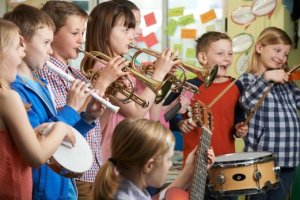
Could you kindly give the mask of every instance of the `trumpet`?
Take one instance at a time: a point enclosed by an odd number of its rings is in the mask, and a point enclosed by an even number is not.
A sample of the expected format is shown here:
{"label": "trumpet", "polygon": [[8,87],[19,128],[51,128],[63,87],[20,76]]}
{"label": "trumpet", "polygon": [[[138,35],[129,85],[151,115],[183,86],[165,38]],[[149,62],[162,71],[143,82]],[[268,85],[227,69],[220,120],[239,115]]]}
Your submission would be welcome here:
{"label": "trumpet", "polygon": [[[106,94],[110,96],[112,98],[116,100],[120,101],[124,103],[129,103],[130,101],[131,100],[135,102],[139,105],[144,108],[148,107],[149,104],[150,103],[140,97],[134,93],[134,89],[132,82],[129,78],[125,77],[128,82],[129,86],[129,87],[124,85],[124,81],[118,81],[118,80],[114,82],[110,85],[108,87],[106,90]],[[94,86],[96,81],[100,76],[100,74],[101,70],[98,70],[98,71],[92,74],[90,78],[92,86],[93,84]],[[124,96],[124,98],[117,97],[119,93],[123,95],[121,96]]]}
{"label": "trumpet", "polygon": [[[156,97],[155,102],[157,103],[161,101],[167,94],[170,89],[171,85],[168,81],[164,81],[162,82],[155,80],[143,75],[130,65],[129,65],[125,67],[124,66],[123,71],[130,71],[133,75],[136,78],[141,81],[156,94]],[[127,97],[123,100],[119,98],[116,99],[123,101],[125,104],[130,99],[134,101],[138,104],[144,107],[146,107],[150,104],[144,100],[136,95],[134,93],[134,89],[130,80],[129,78],[128,80],[130,86],[131,86],[129,91],[128,87],[122,86],[120,82],[122,81],[118,81],[118,80],[111,85],[111,87],[108,87],[106,93],[108,93],[111,97],[116,98],[116,93],[120,93]],[[97,79],[97,73],[100,74],[97,71],[95,75],[90,71],[85,69],[84,64],[87,60],[89,58],[91,58],[100,62],[103,63],[102,59],[107,62],[111,60],[111,57],[100,52],[95,51],[87,52],[84,51],[80,49],[77,50],[87,55],[86,56],[82,62],[81,69],[85,74],[93,80],[95,80],[95,76]]]}
{"label": "trumpet", "polygon": [[[171,89],[175,92],[182,89],[186,89],[191,91],[192,92],[197,93],[199,88],[185,81],[187,79],[185,70],[192,72],[192,73],[203,78],[203,81],[206,87],[209,87],[213,82],[217,74],[218,70],[218,65],[216,65],[210,69],[206,69],[197,67],[186,63],[180,62],[177,66],[183,73],[179,80],[174,73],[169,73],[167,76],[170,78],[165,78],[171,80],[175,87]],[[150,49],[143,48],[143,49],[137,47],[133,44],[131,42],[130,47],[137,50],[134,54],[132,58],[132,63],[131,63],[134,68],[136,68],[135,65],[137,57],[142,53],[144,53],[148,54],[157,58],[159,57],[161,53],[154,50]],[[146,75],[148,73],[147,70],[145,70]],[[145,69],[149,69],[148,67],[143,69]]]}

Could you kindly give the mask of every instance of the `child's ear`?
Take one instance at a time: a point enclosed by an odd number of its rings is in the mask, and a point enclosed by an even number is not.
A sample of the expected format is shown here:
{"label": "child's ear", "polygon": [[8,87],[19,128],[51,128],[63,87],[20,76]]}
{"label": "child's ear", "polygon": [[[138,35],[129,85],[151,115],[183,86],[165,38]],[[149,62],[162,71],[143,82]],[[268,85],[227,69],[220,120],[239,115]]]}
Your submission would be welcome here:
{"label": "child's ear", "polygon": [[260,54],[261,54],[263,46],[260,42],[258,42],[255,47],[256,48],[256,52]]}
{"label": "child's ear", "polygon": [[26,49],[26,43],[24,37],[20,36],[20,45]]}
{"label": "child's ear", "polygon": [[201,65],[203,65],[207,64],[207,57],[205,53],[203,52],[199,52],[197,56],[197,58]]}
{"label": "child's ear", "polygon": [[150,173],[154,166],[154,163],[155,161],[152,157],[151,160],[150,158],[144,166],[143,171],[146,173]]}

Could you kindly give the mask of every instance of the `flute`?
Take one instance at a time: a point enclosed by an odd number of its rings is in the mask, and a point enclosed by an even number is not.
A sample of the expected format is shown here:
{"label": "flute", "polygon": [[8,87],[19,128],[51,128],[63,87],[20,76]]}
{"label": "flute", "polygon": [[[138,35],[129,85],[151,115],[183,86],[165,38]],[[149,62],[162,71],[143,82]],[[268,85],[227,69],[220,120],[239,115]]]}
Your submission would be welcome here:
{"label": "flute", "polygon": [[[91,96],[104,105],[109,109],[115,113],[117,113],[120,108],[119,107],[112,104],[108,101],[103,98],[96,93],[91,91],[88,87],[87,89],[87,92],[91,92]],[[74,77],[66,73],[49,61],[46,61],[46,66],[51,70],[56,73],[60,76],[65,79],[69,82],[73,82],[75,79]]]}

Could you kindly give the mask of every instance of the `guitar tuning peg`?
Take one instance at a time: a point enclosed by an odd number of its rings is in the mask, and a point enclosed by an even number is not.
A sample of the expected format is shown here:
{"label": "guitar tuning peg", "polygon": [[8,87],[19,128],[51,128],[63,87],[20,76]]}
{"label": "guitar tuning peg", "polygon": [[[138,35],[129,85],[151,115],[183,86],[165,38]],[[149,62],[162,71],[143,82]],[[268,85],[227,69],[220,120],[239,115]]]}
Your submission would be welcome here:
{"label": "guitar tuning peg", "polygon": [[189,118],[192,118],[193,116],[193,114],[190,110],[187,114]]}

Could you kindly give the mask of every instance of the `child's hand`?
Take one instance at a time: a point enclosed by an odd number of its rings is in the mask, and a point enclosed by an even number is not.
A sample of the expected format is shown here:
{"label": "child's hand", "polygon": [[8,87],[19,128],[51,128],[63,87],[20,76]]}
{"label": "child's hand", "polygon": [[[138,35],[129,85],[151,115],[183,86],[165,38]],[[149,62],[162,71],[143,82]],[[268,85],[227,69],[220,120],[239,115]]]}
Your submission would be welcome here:
{"label": "child's hand", "polygon": [[186,160],[185,163],[183,170],[187,171],[187,174],[189,171],[189,175],[192,176],[193,176],[193,174],[195,166],[195,161],[197,153],[196,152],[198,148],[198,146],[196,146],[188,155]]}
{"label": "child's hand", "polygon": [[164,77],[165,75],[171,71],[172,67],[180,62],[177,58],[178,51],[177,51],[174,53],[172,53],[172,50],[168,48],[162,52],[160,56],[155,62],[156,67],[155,68],[154,74],[159,74]]}
{"label": "child's hand", "polygon": [[66,135],[64,139],[63,140],[63,144],[64,142],[68,143],[69,146],[69,144],[73,147],[74,147],[76,142],[76,138],[75,135],[72,130],[71,127],[68,127],[68,132],[67,130]]}
{"label": "child's hand", "polygon": [[68,105],[78,112],[84,106],[87,99],[90,95],[89,91],[88,93],[87,91],[88,85],[84,82],[77,79],[73,81],[71,85],[70,90],[67,95],[67,100],[66,104]]}
{"label": "child's hand", "polygon": [[277,83],[284,83],[289,81],[289,74],[282,69],[278,69],[274,70],[269,70],[264,72],[263,77],[265,80],[269,81],[273,81]]}
{"label": "child's hand", "polygon": [[[83,117],[88,123],[92,123],[94,121],[103,114],[106,108],[106,106],[105,106],[99,102],[94,99],[96,98],[91,98],[88,104],[85,112]],[[101,96],[98,90],[93,90],[93,92],[94,92],[100,96]],[[105,100],[109,101],[108,98],[105,98]]]}
{"label": "child's hand", "polygon": [[56,122],[54,123],[53,124],[51,130],[57,129],[63,133],[65,134],[65,136],[62,142],[63,144],[64,142],[68,143],[67,145],[69,146],[69,143],[73,148],[76,142],[76,138],[74,133],[72,127],[62,122]]}
{"label": "child's hand", "polygon": [[191,120],[189,119],[185,119],[187,120],[182,120],[178,122],[178,126],[181,132],[183,133],[187,133],[195,129],[196,127],[197,129],[197,124]]}
{"label": "child's hand", "polygon": [[187,109],[187,108],[190,104],[190,103],[189,99],[184,96],[185,95],[180,95],[179,99],[181,106],[180,110],[177,112],[182,114],[186,113]]}
{"label": "child's hand", "polygon": [[126,61],[125,58],[119,57],[121,56],[115,56],[117,57],[113,57],[106,65],[106,67],[102,68],[100,75],[100,79],[99,77],[95,82],[95,86],[94,84],[95,89],[99,89],[102,91],[103,89],[102,85],[105,85],[105,88],[120,77],[123,76],[128,75],[128,72],[123,72],[122,70],[124,67],[129,65],[129,61]]}
{"label": "child's hand", "polygon": [[236,132],[236,136],[239,137],[245,137],[247,135],[248,131],[248,125],[243,123],[244,122],[241,122],[235,125]]}
{"label": "child's hand", "polygon": [[213,149],[210,147],[207,151],[208,162],[207,169],[211,168],[211,167],[213,164],[215,160],[215,155]]}

